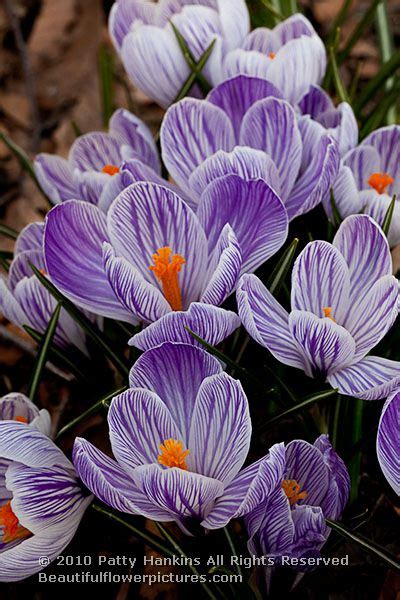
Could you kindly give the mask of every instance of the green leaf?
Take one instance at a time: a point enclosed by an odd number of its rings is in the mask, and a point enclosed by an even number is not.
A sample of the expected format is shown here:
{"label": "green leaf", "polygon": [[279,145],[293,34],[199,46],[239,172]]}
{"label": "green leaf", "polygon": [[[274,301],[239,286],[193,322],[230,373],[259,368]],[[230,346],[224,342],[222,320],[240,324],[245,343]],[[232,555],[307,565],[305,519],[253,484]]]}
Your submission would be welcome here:
{"label": "green leaf", "polygon": [[16,240],[19,234],[19,233],[12,228],[6,225],[2,224],[0,224],[0,234],[5,236],[14,240]]}
{"label": "green leaf", "polygon": [[[60,360],[64,367],[66,367],[77,379],[81,379],[86,381],[86,377],[79,369],[60,348],[54,346],[50,349],[49,354],[50,358],[54,357],[59,360]],[[33,340],[40,344],[43,335],[37,331],[29,326],[23,324],[23,329],[31,336]]]}
{"label": "green leaf", "polygon": [[57,440],[68,432],[80,423],[90,416],[96,413],[104,407],[108,408],[108,402],[113,398],[126,390],[129,386],[124,386],[116,390],[115,390],[97,402],[84,412],[66,425],[58,432],[55,439]]}
{"label": "green leaf", "polygon": [[392,198],[391,202],[386,212],[382,225],[382,229],[386,236],[388,236],[388,234],[392,220],[393,215],[396,202],[396,194],[394,194]]}
{"label": "green leaf", "polygon": [[396,557],[374,542],[366,538],[360,534],[356,534],[341,523],[328,519],[326,519],[327,525],[341,536],[349,540],[354,542],[367,552],[379,558],[391,567],[400,570],[400,564]]}
{"label": "green leaf", "polygon": [[82,132],[75,120],[71,120],[71,127],[75,135],[75,137],[80,137],[82,134]]}
{"label": "green leaf", "polygon": [[395,53],[392,56],[388,61],[383,64],[380,70],[375,77],[368,82],[363,88],[357,99],[353,104],[353,108],[356,114],[359,115],[364,106],[373,98],[376,92],[382,91],[386,82],[396,71],[400,66],[400,50]]}
{"label": "green leaf", "polygon": [[113,365],[126,377],[129,373],[129,367],[125,362],[112,348],[106,341],[103,333],[100,332],[80,310],[76,308],[74,304],[69,300],[30,262],[31,268],[36,276],[43,285],[50,293],[63,307],[71,316],[102,350]]}
{"label": "green leaf", "polygon": [[293,262],[298,244],[299,240],[298,238],[295,238],[286,250],[281,258],[278,262],[267,282],[267,287],[271,293],[276,296],[279,292],[285,280],[287,274]]}
{"label": "green leaf", "polygon": [[272,418],[262,425],[262,429],[290,415],[295,414],[304,409],[315,403],[334,397],[337,393],[337,389],[332,389],[328,390],[324,390],[308,397],[302,401],[298,402],[293,406],[286,410],[276,415]]}
{"label": "green leaf", "polygon": [[329,48],[329,56],[333,79],[336,91],[341,102],[349,102],[349,100],[347,92],[341,78],[338,65],[336,58],[336,49],[332,44]]}
{"label": "green leaf", "polygon": [[[377,25],[382,61],[384,63],[392,57],[394,45],[393,44],[393,37],[390,30],[386,0],[381,0],[377,7]],[[396,124],[397,120],[395,107],[391,107],[387,112],[386,117],[386,125]],[[385,83],[385,88],[387,92],[391,91],[394,85],[394,79],[390,78]]]}
{"label": "green leaf", "polygon": [[25,151],[8,137],[4,132],[0,132],[0,138],[16,157],[18,160],[23,170],[25,170],[35,184],[38,189],[50,204],[52,205],[51,201],[41,186],[36,176],[32,163],[29,158]]}
{"label": "green leaf", "polygon": [[32,374],[30,383],[28,387],[28,397],[34,402],[37,394],[44,367],[48,359],[48,353],[52,343],[56,331],[61,307],[60,302],[56,307],[48,324],[38,349],[36,363]]}
{"label": "green leaf", "polygon": [[284,20],[285,20],[285,16],[280,10],[279,2],[272,0],[271,2],[268,0],[261,0],[262,3],[265,7],[275,19],[275,22],[278,23]]}
{"label": "green leaf", "polygon": [[192,84],[188,87],[190,83],[191,79],[189,76],[177,98],[181,99],[185,96],[181,96],[182,90],[187,88],[190,90],[194,82],[197,81],[203,93],[206,94],[213,88],[201,72],[203,70],[210,56],[216,42],[215,38],[197,62],[186,42],[184,38],[174,23],[170,21],[171,26],[173,30],[183,55],[187,64],[191,70],[192,74],[196,76]]}
{"label": "green leaf", "polygon": [[296,0],[280,0],[281,9],[285,17],[290,17],[290,16],[299,12]]}
{"label": "green leaf", "polygon": [[103,123],[105,127],[107,127],[114,108],[113,103],[113,55],[104,44],[99,47],[99,68],[101,92]]}
{"label": "green leaf", "polygon": [[358,23],[351,35],[346,45],[340,53],[339,53],[337,61],[339,65],[343,63],[349,55],[354,46],[364,33],[365,30],[368,26],[373,20],[375,15],[376,9],[381,0],[374,0],[368,9]]}

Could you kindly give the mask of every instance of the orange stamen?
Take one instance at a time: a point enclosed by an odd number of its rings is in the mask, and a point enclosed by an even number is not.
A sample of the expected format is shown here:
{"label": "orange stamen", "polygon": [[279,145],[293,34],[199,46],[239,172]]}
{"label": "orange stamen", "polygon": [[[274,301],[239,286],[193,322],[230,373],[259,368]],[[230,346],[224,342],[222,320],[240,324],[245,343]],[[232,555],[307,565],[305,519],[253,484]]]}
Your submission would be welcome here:
{"label": "orange stamen", "polygon": [[368,184],[373,188],[380,194],[386,193],[388,186],[392,184],[394,180],[389,174],[385,173],[373,173],[368,180]]}
{"label": "orange stamen", "polygon": [[152,256],[154,264],[148,268],[153,271],[158,280],[161,281],[163,292],[166,299],[174,311],[178,311],[182,310],[182,301],[180,287],[179,289],[178,274],[183,266],[186,262],[184,258],[178,254],[171,255],[172,251],[170,247],[164,247],[157,250],[157,252]]}
{"label": "orange stamen", "polygon": [[331,316],[332,308],[333,307],[323,307],[322,309],[324,313],[324,317],[329,319],[335,322],[335,319]]}
{"label": "orange stamen", "polygon": [[187,463],[186,465],[185,458],[189,455],[189,450],[184,450],[182,442],[172,439],[168,439],[163,442],[160,446],[161,453],[158,457],[158,462],[164,466],[169,467],[175,467],[179,468],[183,470],[188,470]]}
{"label": "orange stamen", "polygon": [[16,421],[21,422],[27,424],[28,422],[28,421],[25,417],[21,416],[17,416],[13,419]]}
{"label": "orange stamen", "polygon": [[291,507],[295,504],[300,500],[305,499],[309,494],[305,491],[300,492],[301,487],[296,480],[283,480],[282,484],[282,488],[289,500]]}
{"label": "orange stamen", "polygon": [[102,172],[111,176],[113,176],[121,171],[120,170],[117,166],[111,164],[107,164],[102,168]]}
{"label": "orange stamen", "polygon": [[12,510],[11,505],[11,501],[7,501],[0,509],[0,541],[3,543],[8,543],[20,539],[30,538],[31,532],[20,524],[17,517]]}
{"label": "orange stamen", "polygon": [[269,52],[268,56],[270,59],[274,59],[276,57],[276,53],[271,51],[272,52]]}

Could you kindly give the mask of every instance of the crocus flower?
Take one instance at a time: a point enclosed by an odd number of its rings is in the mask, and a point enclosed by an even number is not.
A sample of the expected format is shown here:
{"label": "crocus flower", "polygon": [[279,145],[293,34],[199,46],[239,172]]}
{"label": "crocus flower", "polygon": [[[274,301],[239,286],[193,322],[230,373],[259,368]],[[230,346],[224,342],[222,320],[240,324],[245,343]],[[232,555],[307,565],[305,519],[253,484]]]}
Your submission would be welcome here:
{"label": "crocus flower", "polygon": [[[325,522],[326,517],[335,520],[340,518],[349,496],[350,480],[345,464],[333,449],[326,435],[321,435],[313,445],[303,440],[295,440],[286,445],[282,443],[274,445],[270,450],[266,469],[269,491],[265,501],[244,518],[250,537],[248,545],[251,555],[272,557],[277,565],[282,555],[300,559],[318,557],[330,531]],[[307,570],[303,567],[299,566],[299,570]]]}
{"label": "crocus flower", "polygon": [[[9,321],[21,328],[25,325],[28,325],[40,333],[44,333],[57,304],[57,302],[39,281],[34,274],[29,263],[33,263],[40,271],[45,272],[45,262],[43,252],[43,239],[44,223],[36,222],[28,225],[21,231],[15,243],[14,258],[10,266],[7,278],[0,278],[0,310]],[[87,354],[85,342],[85,336],[82,330],[63,308],[60,313],[54,339],[55,343],[63,347],[74,345]]]}
{"label": "crocus flower", "polygon": [[166,107],[173,102],[191,73],[178,42],[171,23],[176,27],[184,38],[196,62],[215,39],[213,50],[203,71],[204,75],[213,86],[223,80],[222,61],[227,52],[241,45],[249,30],[249,14],[244,0],[161,0],[157,2],[151,2],[147,0],[118,0],[113,6],[110,14],[109,29],[116,48],[120,52],[127,74],[136,86],[162,106]]}
{"label": "crocus flower", "polygon": [[383,408],[379,423],[377,439],[377,454],[380,466],[388,482],[397,494],[400,496],[400,393],[398,388],[387,399]]}
{"label": "crocus flower", "polygon": [[109,125],[109,133],[99,132],[93,132],[78,137],[73,144],[69,153],[68,159],[45,153],[40,154],[36,157],[34,165],[36,175],[41,185],[53,203],[58,203],[66,200],[75,199],[85,200],[97,205],[102,202],[107,203],[107,197],[113,194],[114,188],[120,186],[120,169],[125,160],[134,159],[139,161],[156,172],[160,173],[160,164],[156,146],[151,132],[143,121],[125,109],[118,109],[111,117]]}
{"label": "crocus flower", "polygon": [[16,581],[28,577],[42,569],[39,558],[46,555],[52,561],[63,551],[74,535],[85,510],[92,500],[91,496],[84,494],[78,481],[72,464],[47,436],[33,427],[20,421],[0,421],[0,456],[2,465],[6,461],[6,468],[0,472],[0,581]]}
{"label": "crocus flower", "polygon": [[263,179],[275,190],[282,200],[291,219],[312,209],[326,196],[336,177],[339,166],[339,156],[336,142],[308,116],[302,116],[286,101],[282,99],[280,91],[272,84],[257,77],[237,76],[223,83],[210,92],[206,100],[186,98],[170,107],[165,116],[161,130],[161,140],[163,159],[177,185],[189,196],[195,199],[204,192],[209,184],[230,173],[234,173],[248,180]]}
{"label": "crocus flower", "polygon": [[346,102],[340,103],[336,108],[330,97],[322,88],[312,85],[305,95],[301,99],[298,105],[303,115],[308,115],[328,133],[337,143],[341,157],[357,145],[358,139],[358,125],[351,105]]}
{"label": "crocus flower", "polygon": [[242,321],[250,335],[283,363],[303,370],[309,377],[322,377],[343,394],[372,400],[385,397],[400,382],[400,363],[376,356],[369,355],[370,350],[378,344],[393,324],[398,314],[398,281],[392,274],[392,263],[390,251],[386,238],[379,226],[368,215],[354,215],[347,218],[340,227],[332,244],[324,241],[310,242],[297,259],[292,274],[291,309],[290,314],[282,307],[255,275],[244,275],[238,285],[237,300]]}
{"label": "crocus flower", "polygon": [[280,89],[284,97],[292,103],[296,104],[312,85],[320,84],[325,74],[326,68],[326,53],[324,44],[315,31],[311,23],[302,14],[295,14],[279,24],[274,29],[262,28],[257,28],[248,35],[240,49],[233,50],[224,58],[223,73],[225,79],[240,74],[244,74],[268,80]]}
{"label": "crocus flower", "polygon": [[153,324],[133,338],[135,345],[142,349],[157,345],[166,339],[192,341],[185,325],[214,345],[229,335],[240,323],[235,313],[217,308],[235,288],[240,273],[254,270],[281,247],[286,238],[288,222],[285,209],[276,194],[262,181],[246,181],[234,174],[213,183],[202,197],[196,214],[172,191],[157,184],[141,182],[129,186],[115,199],[106,216],[95,206],[85,202],[69,201],[54,207],[47,215],[45,234],[46,269],[59,289],[80,306],[97,314],[133,323]]}
{"label": "crocus flower", "polygon": [[[36,405],[31,402],[31,400],[21,393],[12,392],[0,398],[0,421],[9,420],[25,423],[37,429],[46,435],[50,437],[51,425],[51,421],[49,413],[46,409],[38,409]],[[5,461],[2,461],[2,466]],[[4,474],[3,469],[1,472]]]}
{"label": "crocus flower", "polygon": [[[344,156],[338,177],[333,187],[335,200],[340,214],[343,218],[351,214],[362,212],[370,214],[381,226],[394,193],[398,195],[388,235],[390,247],[400,244],[400,163],[398,159],[400,151],[400,126],[394,125],[376,130],[372,133],[356,148],[350,151]],[[331,208],[328,200],[324,205],[329,217],[331,214]]]}
{"label": "crocus flower", "polygon": [[251,426],[247,399],[239,382],[223,372],[218,361],[200,348],[186,344],[176,344],[167,342],[142,354],[130,372],[130,389],[113,398],[108,415],[108,421],[112,450],[115,460],[108,457],[86,440],[77,437],[74,445],[73,460],[78,473],[87,487],[105,503],[122,512],[141,515],[157,521],[175,521],[187,532],[193,532],[199,528],[214,529],[225,526],[231,519],[244,515],[262,502],[267,488],[264,476],[264,459],[241,470],[249,449]]}

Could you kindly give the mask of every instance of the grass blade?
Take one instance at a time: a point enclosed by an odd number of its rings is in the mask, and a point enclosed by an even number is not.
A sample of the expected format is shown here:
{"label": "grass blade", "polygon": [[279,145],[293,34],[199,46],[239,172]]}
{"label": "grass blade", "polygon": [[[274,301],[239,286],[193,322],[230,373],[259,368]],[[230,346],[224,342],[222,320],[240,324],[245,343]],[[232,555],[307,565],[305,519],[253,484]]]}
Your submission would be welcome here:
{"label": "grass blade", "polygon": [[341,102],[349,102],[349,100],[347,92],[341,78],[338,65],[336,58],[336,52],[335,48],[332,44],[329,48],[329,55],[333,80],[335,87],[336,91]]}
{"label": "grass blade", "polygon": [[104,127],[107,127],[111,116],[113,112],[113,67],[114,69],[113,60],[113,56],[112,54],[105,45],[101,45],[99,51],[99,70],[101,93],[103,123]]}
{"label": "grass blade", "polygon": [[104,407],[108,407],[108,402],[114,397],[120,394],[126,390],[128,386],[124,386],[116,390],[115,390],[97,402],[84,412],[66,425],[58,432],[55,438],[56,440],[63,436],[77,425],[83,421],[90,416],[94,414]]}
{"label": "grass blade", "polygon": [[388,61],[383,64],[378,74],[365,85],[357,100],[353,103],[353,108],[357,116],[359,116],[361,111],[368,102],[372,99],[376,92],[382,90],[386,82],[397,70],[400,66],[400,50],[395,53],[392,56]]}
{"label": "grass blade", "polygon": [[12,228],[6,225],[2,224],[0,224],[0,234],[5,236],[11,239],[16,240],[19,234]]}
{"label": "grass blade", "polygon": [[119,356],[105,340],[104,336],[90,321],[87,317],[50,282],[48,278],[41,273],[31,262],[30,264],[31,268],[36,276],[43,285],[50,293],[63,307],[71,316],[102,350],[115,367],[126,377],[129,373],[129,368],[125,361]]}
{"label": "grass blade", "polygon": [[400,85],[395,85],[389,94],[388,92],[373,109],[365,121],[360,131],[360,139],[362,140],[374,130],[383,125],[386,117],[391,107],[397,103],[400,90]]}
{"label": "grass blade", "polygon": [[343,49],[339,54],[337,61],[339,65],[343,63],[347,58],[355,45],[359,39],[360,39],[368,25],[373,21],[377,7],[381,0],[374,0],[371,5],[358,23],[350,37],[346,45]]}
{"label": "grass blade", "polygon": [[4,132],[0,132],[0,138],[3,142],[16,157],[18,160],[23,170],[29,175],[36,186],[49,203],[51,206],[52,204],[50,199],[45,192],[41,186],[37,178],[31,161],[25,151],[8,137]]}
{"label": "grass blade", "polygon": [[[390,59],[393,53],[393,37],[390,30],[386,0],[381,0],[377,7],[376,13],[378,34],[380,45],[382,62],[384,63]],[[386,125],[396,124],[396,107],[392,107],[387,111],[386,120]],[[386,91],[389,92],[392,90],[394,83],[394,79],[391,78],[386,81],[385,86]]]}
{"label": "grass blade", "polygon": [[270,425],[287,416],[294,414],[311,405],[317,402],[325,400],[331,398],[337,394],[337,389],[329,389],[316,393],[297,403],[293,406],[286,410],[276,415],[262,425],[262,429]]}
{"label": "grass blade", "polygon": [[174,23],[170,21],[171,26],[186,62],[193,74],[196,74],[196,79],[202,91],[205,95],[213,88],[202,73],[204,67],[210,56],[216,42],[215,38],[200,58],[198,62],[196,60],[184,38]]}
{"label": "grass blade", "polygon": [[274,295],[278,294],[285,280],[287,274],[293,262],[296,252],[297,247],[299,242],[299,238],[295,238],[286,250],[281,258],[278,262],[269,279],[268,278],[267,286],[270,292]]}
{"label": "grass blade", "polygon": [[386,236],[388,236],[388,234],[392,220],[395,206],[396,202],[396,194],[394,194],[392,198],[391,202],[386,212],[383,223],[382,224],[382,229]]}
{"label": "grass blade", "polygon": [[61,304],[58,303],[48,324],[45,332],[38,348],[36,364],[35,365],[28,388],[28,396],[33,403],[36,398],[43,370],[48,358],[49,350],[53,341],[57,326],[61,308]]}
{"label": "grass blade", "polygon": [[262,3],[265,7],[271,14],[274,18],[276,23],[278,23],[284,20],[285,20],[285,16],[280,10],[279,2],[272,0],[271,2],[268,0],[261,0]]}
{"label": "grass blade", "polygon": [[341,536],[349,540],[354,542],[361,547],[367,552],[374,555],[379,558],[391,567],[400,570],[400,564],[397,560],[396,557],[374,542],[366,538],[360,534],[356,534],[341,523],[327,519],[326,520],[327,525]]}

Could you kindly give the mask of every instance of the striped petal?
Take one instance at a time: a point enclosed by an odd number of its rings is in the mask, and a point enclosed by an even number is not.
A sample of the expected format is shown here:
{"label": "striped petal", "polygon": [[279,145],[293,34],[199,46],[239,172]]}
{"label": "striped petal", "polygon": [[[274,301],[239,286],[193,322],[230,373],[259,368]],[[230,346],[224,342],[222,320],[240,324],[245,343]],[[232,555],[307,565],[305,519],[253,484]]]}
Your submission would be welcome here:
{"label": "striped petal", "polygon": [[93,171],[101,173],[104,166],[111,164],[119,167],[122,158],[119,144],[115,139],[108,134],[100,132],[93,132],[81,136],[77,138],[70,149],[69,160],[72,167],[82,172],[89,171]]}
{"label": "striped petal", "polygon": [[189,192],[188,185],[189,178],[193,171],[207,158],[219,150],[231,151],[235,144],[234,132],[228,116],[222,109],[207,102],[188,98],[170,107],[164,118],[160,134],[163,160],[173,178],[182,189]]}
{"label": "striped petal", "polygon": [[14,250],[14,256],[26,251],[33,250],[41,250],[43,245],[44,226],[44,222],[32,222],[27,225],[21,230],[15,243]]}
{"label": "striped petal", "polygon": [[350,168],[354,176],[358,190],[370,189],[368,182],[371,175],[381,171],[379,152],[371,146],[361,145],[344,156],[343,161],[344,165]]}
{"label": "striped petal", "polygon": [[288,222],[286,211],[280,199],[275,193],[264,181],[258,180],[246,181],[236,175],[229,175],[215,181],[208,186],[201,198],[198,211],[198,217],[207,235],[210,252],[216,247],[220,235],[226,223],[230,224],[237,238],[242,254],[242,273],[253,271],[279,250],[287,238]]}
{"label": "striped petal", "polygon": [[115,138],[119,142],[121,149],[121,154],[124,159],[137,158],[159,173],[161,168],[157,148],[152,133],[145,123],[134,114],[125,109],[118,109],[113,114],[110,120],[109,125],[110,135]]}
{"label": "striped petal", "polygon": [[74,175],[74,171],[72,166],[66,159],[46,153],[41,153],[36,156],[34,163],[35,174],[39,182],[43,189],[54,204],[67,200],[74,199],[79,199],[79,190]]}
{"label": "striped petal", "polygon": [[254,275],[243,275],[239,283],[237,294],[237,299],[239,314],[243,324],[250,336],[260,344],[265,347],[280,361],[291,366],[302,369],[304,368],[304,359],[300,351],[294,342],[289,329],[289,316],[286,310],[282,307],[258,278]]}
{"label": "striped petal", "polygon": [[218,373],[222,371],[219,361],[199,348],[185,344],[180,344],[167,342],[144,353],[136,362],[131,371],[129,381],[131,387],[148,389],[158,395],[170,411],[173,419],[185,440],[188,439],[195,403],[201,384],[205,378]]}
{"label": "striped petal", "polygon": [[398,387],[400,386],[400,364],[399,362],[375,356],[367,356],[355,364],[342,369],[328,376],[328,381],[333,388],[337,388],[339,393],[350,396],[367,400],[376,400],[385,398]]}
{"label": "striped petal", "polygon": [[386,400],[382,411],[378,427],[377,444],[377,457],[382,470],[388,482],[397,494],[400,496],[400,439],[399,435],[400,427],[400,393],[397,391]]}
{"label": "striped petal", "polygon": [[28,397],[20,393],[10,393],[0,398],[0,420],[17,420],[17,417],[22,417],[26,423],[31,423],[39,414],[39,409],[30,401]]}
{"label": "striped petal", "polygon": [[165,342],[180,342],[197,346],[201,346],[186,329],[190,329],[209,344],[215,346],[232,334],[240,325],[240,318],[233,312],[207,304],[199,303],[191,303],[187,311],[180,312],[176,311],[170,312],[135,335],[129,340],[129,344],[145,351]]}
{"label": "striped petal", "polygon": [[307,491],[307,498],[299,501],[299,505],[306,504],[312,506],[322,506],[325,501],[331,492],[331,475],[329,467],[324,458],[320,450],[315,446],[303,440],[295,440],[286,445],[286,472],[285,477],[290,480],[296,480],[302,491]]}
{"label": "striped petal", "polygon": [[224,37],[225,47],[229,50],[237,47],[241,45],[250,28],[250,21],[249,12],[245,0],[217,0],[217,6],[222,29]]}
{"label": "striped petal", "polygon": [[307,365],[305,369],[306,374],[312,377],[320,376],[325,377],[351,364],[355,353],[355,342],[348,331],[328,318],[320,318],[309,312],[294,310],[289,316],[289,328],[293,337],[301,348]]}
{"label": "striped petal", "polygon": [[389,126],[380,128],[372,133],[363,140],[362,146],[369,146],[373,148],[378,152],[380,159],[380,171],[390,174],[394,181],[388,188],[388,194],[391,196],[399,190],[400,184],[400,168],[398,158],[400,147],[400,129],[399,125],[391,125]]}

